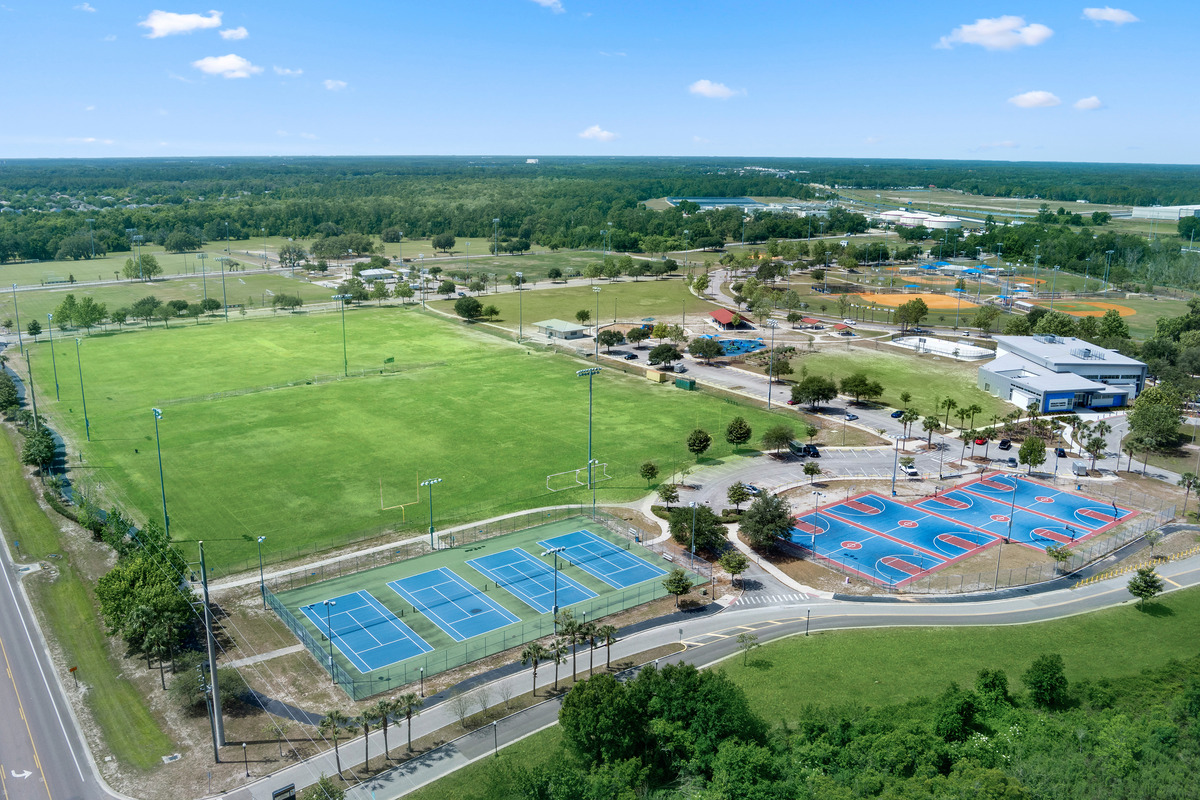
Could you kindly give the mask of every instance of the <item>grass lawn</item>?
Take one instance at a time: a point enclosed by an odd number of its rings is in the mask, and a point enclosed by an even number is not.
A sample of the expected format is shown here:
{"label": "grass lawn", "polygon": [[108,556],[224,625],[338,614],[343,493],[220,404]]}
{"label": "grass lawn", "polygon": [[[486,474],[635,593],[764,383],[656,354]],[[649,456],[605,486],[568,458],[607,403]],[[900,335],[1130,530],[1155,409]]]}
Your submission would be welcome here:
{"label": "grass lawn", "polygon": [[[47,343],[32,348],[40,412],[50,415],[71,441],[73,480],[97,484],[144,519],[158,516],[160,500],[152,407],[162,408],[162,456],[173,536],[180,541],[207,540],[209,560],[219,568],[248,567],[256,552],[255,536],[266,535],[272,543],[263,553],[270,559],[336,546],[394,526],[420,530],[427,525],[428,493],[418,493],[418,478],[440,477],[435,506],[438,526],[541,505],[585,502],[585,488],[548,492],[546,475],[586,466],[588,433],[588,384],[574,373],[583,363],[547,352],[537,352],[410,309],[363,307],[345,314],[350,370],[371,370],[367,377],[333,380],[342,370],[341,314],[289,315],[228,325],[173,325],[170,329],[95,335],[85,341],[82,353],[92,440],[85,443],[74,342],[55,339],[61,400],[56,401]],[[709,459],[732,454],[721,434],[732,417],[743,415],[758,434],[787,417],[607,370],[595,379],[594,453],[614,479],[599,484],[601,500],[627,501],[648,491],[637,470],[642,461],[657,460],[663,476],[690,457],[683,444],[688,432],[700,426],[714,434]],[[380,481],[387,505],[420,501],[406,511],[380,511]],[[374,374],[391,358],[390,374]]]}
{"label": "grass lawn", "polygon": [[[675,321],[685,312],[696,317],[688,325],[694,330],[702,328],[706,332],[712,331],[705,323],[708,312],[719,306],[694,296],[680,279],[656,280],[643,279],[635,282],[628,278],[616,282],[596,281],[594,286],[601,290],[597,295],[589,284],[562,285],[558,288],[480,296],[480,301],[486,305],[495,305],[501,312],[497,322],[514,330],[518,327],[519,317],[523,315],[525,332],[533,332],[532,323],[552,318],[575,322],[575,312],[584,309],[595,317],[598,297],[600,321],[605,324],[612,321],[637,322],[650,317]],[[432,306],[453,314],[453,301],[437,301]]]}
{"label": "grass lawn", "polygon": [[513,789],[508,773],[509,765],[519,765],[525,768],[535,768],[562,757],[559,747],[562,741],[561,727],[556,726],[527,737],[500,751],[498,758],[484,758],[452,773],[441,779],[405,796],[413,800],[461,800],[507,796],[506,789]]}
{"label": "grass lawn", "polygon": [[896,353],[882,345],[878,352],[857,347],[846,350],[839,348],[811,353],[801,348],[792,363],[795,373],[792,378],[798,381],[802,366],[807,368],[809,374],[825,375],[839,381],[853,373],[862,371],[882,384],[885,391],[880,401],[890,406],[903,407],[898,394],[906,390],[914,396],[910,405],[924,414],[933,413],[935,400],[953,398],[962,407],[976,402],[985,411],[976,417],[976,427],[989,424],[992,413],[1003,415],[1011,412],[1013,406],[976,387],[977,363],[961,362],[936,356]]}
{"label": "grass lawn", "polygon": [[[206,295],[220,301],[222,297],[222,282],[220,272],[192,278],[148,283],[137,281],[100,286],[74,287],[64,285],[33,291],[22,291],[17,295],[22,333],[31,319],[38,319],[44,328],[47,313],[52,313],[68,294],[74,294],[77,301],[88,295],[98,302],[105,303],[110,312],[122,306],[128,307],[141,298],[152,295],[163,302],[177,299],[198,302]],[[272,296],[279,293],[298,294],[307,302],[329,302],[333,291],[310,283],[299,277],[295,279],[285,275],[226,273],[224,294],[230,305],[245,305],[252,308],[270,306]],[[11,293],[0,293],[0,315],[15,320]],[[196,324],[182,317],[176,324]],[[160,327],[162,322],[153,322]]]}
{"label": "grass lawn", "polygon": [[16,538],[20,543],[20,556],[12,554],[16,561],[36,560],[53,564],[59,573],[52,581],[39,574],[26,579],[26,587],[49,629],[46,635],[57,640],[68,663],[79,668],[80,681],[88,686],[85,702],[102,731],[106,745],[119,763],[146,770],[161,764],[160,757],[171,753],[175,746],[159,727],[134,685],[120,678],[117,667],[108,658],[107,639],[99,622],[92,594],[69,555],[50,561],[48,555],[63,553],[57,528],[40,508],[28,489],[13,446],[20,437],[7,430],[0,445],[0,515],[10,543]]}
{"label": "grass lawn", "polygon": [[[1127,297],[1121,293],[1111,293],[1109,296],[1076,301],[1081,307],[1089,303],[1104,303],[1131,309],[1136,313],[1122,317],[1129,326],[1131,335],[1135,339],[1143,341],[1152,337],[1156,329],[1157,319],[1161,317],[1175,317],[1187,314],[1189,310],[1186,301],[1170,298],[1160,298],[1148,296]],[[1063,310],[1070,311],[1079,310],[1073,305],[1069,305]],[[1049,300],[1038,303],[1044,307],[1049,308]],[[1102,312],[1104,308],[1095,308]],[[1056,301],[1056,311],[1059,305]]]}

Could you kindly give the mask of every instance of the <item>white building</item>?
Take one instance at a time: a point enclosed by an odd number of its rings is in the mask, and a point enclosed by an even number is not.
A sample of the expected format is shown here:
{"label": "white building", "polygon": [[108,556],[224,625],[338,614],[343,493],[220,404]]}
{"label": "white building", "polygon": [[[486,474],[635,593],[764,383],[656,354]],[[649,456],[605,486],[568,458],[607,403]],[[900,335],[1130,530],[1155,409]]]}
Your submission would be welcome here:
{"label": "white building", "polygon": [[1131,216],[1136,219],[1144,219],[1175,222],[1184,217],[1200,216],[1200,205],[1180,205],[1176,206],[1133,207]]}
{"label": "white building", "polygon": [[1124,406],[1132,402],[1145,386],[1147,366],[1142,362],[1076,338],[1050,335],[1029,336],[996,336],[996,359],[978,370],[978,387],[1023,409],[1032,404],[1042,412],[1068,411],[1079,408],[1103,408]]}

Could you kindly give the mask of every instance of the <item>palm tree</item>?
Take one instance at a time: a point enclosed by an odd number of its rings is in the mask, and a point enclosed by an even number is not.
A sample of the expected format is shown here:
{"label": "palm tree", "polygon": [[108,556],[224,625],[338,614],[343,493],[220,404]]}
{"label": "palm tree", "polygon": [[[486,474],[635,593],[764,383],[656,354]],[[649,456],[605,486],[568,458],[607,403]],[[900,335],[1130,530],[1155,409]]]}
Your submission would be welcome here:
{"label": "palm tree", "polygon": [[1190,491],[1200,483],[1200,476],[1190,472],[1184,472],[1176,485],[1185,488],[1185,500],[1183,506],[1183,517],[1187,518],[1186,508]]}
{"label": "palm tree", "polygon": [[408,740],[407,747],[408,752],[412,752],[412,719],[414,712],[418,714],[423,705],[423,700],[415,693],[410,692],[398,696],[393,702],[393,712],[397,717],[402,716],[406,719]]}
{"label": "palm tree", "polygon": [[597,634],[607,650],[606,659],[606,669],[611,669],[611,645],[617,641],[618,629],[612,625],[604,625],[598,629]]}
{"label": "palm tree", "polygon": [[572,676],[574,681],[577,670],[577,646],[581,639],[580,632],[581,626],[581,622],[574,618],[573,614],[568,610],[560,611],[558,625],[559,633],[563,636],[571,646],[573,662],[573,671]]}
{"label": "palm tree", "polygon": [[338,748],[338,742],[343,729],[349,728],[350,718],[337,708],[327,712],[318,725],[318,730],[324,738],[331,738],[334,744],[337,769],[340,777],[342,770],[340,763],[340,752]]}
{"label": "palm tree", "polygon": [[555,676],[554,689],[557,693],[558,688],[559,672],[559,666],[566,661],[565,655],[567,651],[567,645],[562,639],[554,638],[547,650],[550,659],[554,662],[555,668]]}
{"label": "palm tree", "polygon": [[951,398],[947,398],[941,402],[940,406],[946,410],[946,418],[945,427],[949,428],[949,419],[951,411],[956,408],[958,405],[957,401]]}
{"label": "palm tree", "polygon": [[381,727],[383,732],[383,736],[385,741],[385,760],[390,759],[390,749],[388,745],[388,726],[391,716],[394,712],[394,701],[384,698],[382,698],[368,708],[368,711]]}
{"label": "palm tree", "polygon": [[899,397],[905,409],[907,409],[908,405],[912,400],[912,396],[910,392],[906,391],[902,391],[899,396]]}
{"label": "palm tree", "polygon": [[164,664],[168,657],[173,659],[173,648],[172,644],[173,634],[172,627],[168,617],[164,616],[148,627],[145,631],[142,642],[142,647],[148,657],[153,656],[159,662],[161,689],[166,692],[164,669]]}
{"label": "palm tree", "polygon": [[369,707],[360,714],[352,718],[350,722],[349,728],[355,732],[362,731],[364,738],[364,768],[369,767],[369,731],[375,720]]}
{"label": "palm tree", "polygon": [[969,408],[962,408],[955,412],[955,417],[959,420],[961,429],[965,429],[967,420],[970,415]]}
{"label": "palm tree", "polygon": [[926,416],[922,422],[923,430],[928,433],[927,446],[931,447],[932,433],[941,427],[940,419],[935,416]]}
{"label": "palm tree", "polygon": [[1032,422],[1036,423],[1041,413],[1036,401],[1030,401],[1027,406],[1026,410],[1026,414],[1030,420]]}
{"label": "palm tree", "polygon": [[580,640],[589,644],[589,677],[594,671],[594,653],[596,648],[597,636],[597,625],[591,621],[581,623],[580,630]]}
{"label": "palm tree", "polygon": [[907,439],[911,432],[911,425],[921,418],[918,410],[914,408],[906,408],[900,418],[904,430],[904,434]]}
{"label": "palm tree", "polygon": [[537,670],[539,662],[545,660],[550,656],[550,652],[540,642],[533,642],[526,645],[521,652],[521,661],[522,665],[532,662],[533,670],[533,694],[536,698],[536,680]]}
{"label": "palm tree", "polygon": [[970,424],[973,429],[974,418],[976,415],[982,413],[983,411],[982,407],[977,404],[973,403],[965,409],[968,413],[970,417]]}

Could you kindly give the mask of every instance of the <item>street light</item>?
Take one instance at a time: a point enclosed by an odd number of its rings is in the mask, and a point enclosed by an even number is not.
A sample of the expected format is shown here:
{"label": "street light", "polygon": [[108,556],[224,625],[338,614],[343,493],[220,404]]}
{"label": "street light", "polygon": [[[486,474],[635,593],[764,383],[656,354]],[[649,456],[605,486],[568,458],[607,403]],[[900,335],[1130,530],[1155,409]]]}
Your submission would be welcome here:
{"label": "street light", "polygon": [[265,226],[260,228],[263,236],[263,240],[264,248],[263,253],[264,269],[268,266],[266,241]]}
{"label": "street light", "polygon": [[430,543],[431,549],[436,549],[435,545],[434,536],[435,530],[433,522],[433,510],[432,489],[433,485],[443,481],[439,478],[425,480],[420,483],[420,487],[429,487],[429,497],[430,519],[429,531],[430,537]]}
{"label": "street light", "polygon": [[336,600],[326,600],[322,601],[325,607],[327,622],[327,631],[329,643],[329,670],[336,686],[336,679],[334,676],[333,637],[333,633],[330,621],[330,608],[336,605]]}
{"label": "street light", "polygon": [[17,285],[15,282],[12,286],[12,313],[17,315],[17,342],[23,354],[25,350],[25,341],[20,335],[20,310],[17,306]]}
{"label": "street light", "polygon": [[206,278],[206,261],[208,257],[208,254],[204,252],[199,252],[196,257],[201,261],[202,269],[203,298],[206,302],[207,299]]}
{"label": "street light", "polygon": [[1050,299],[1050,312],[1053,312],[1056,288],[1056,283],[1057,275],[1060,270],[1060,266],[1056,265],[1053,269],[1052,288]]}
{"label": "street light", "polygon": [[693,501],[688,504],[692,509],[692,517],[689,562],[689,568],[694,567],[695,540],[695,527],[697,503]]}
{"label": "street light", "polygon": [[494,243],[493,254],[498,256],[498,225],[501,219],[497,218],[493,218],[494,230]]}
{"label": "street light", "polygon": [[594,360],[598,363],[598,347],[599,325],[599,295],[601,291],[601,287],[592,286],[592,290],[595,296],[596,304],[595,333]]}
{"label": "street light", "polygon": [[557,622],[558,609],[557,598],[557,587],[558,583],[557,579],[559,570],[558,563],[558,554],[565,550],[565,546],[551,547],[541,553],[542,557],[549,555],[553,555],[554,561],[554,575],[552,615],[555,635],[558,633]]}
{"label": "street light", "polygon": [[896,479],[898,468],[898,456],[900,436],[896,437],[894,451],[895,449],[891,492],[891,494],[894,498],[897,494],[896,489]]}
{"label": "street light", "polygon": [[52,358],[52,364],[56,390],[56,401],[60,399],[58,377],[57,379],[56,360],[53,343],[52,325],[53,313],[47,313],[48,323],[47,330]]}
{"label": "street light", "polygon": [[1003,544],[1011,539],[1012,533],[1013,518],[1015,513],[1015,503],[1017,480],[1013,475],[1012,498],[1010,504],[1010,513],[1008,516],[1008,524],[1007,535],[1001,539],[998,547],[996,573],[994,583],[994,588],[998,591],[998,583],[1000,567],[1000,560]]}
{"label": "street light", "polygon": [[594,462],[592,457],[593,439],[593,376],[602,370],[599,366],[580,370],[576,373],[578,377],[588,376],[589,382],[589,405],[588,428],[588,481],[593,490],[593,519],[595,519],[596,512],[595,505],[595,491],[593,477]]}
{"label": "street light", "polygon": [[763,324],[771,329],[771,348],[769,356],[768,393],[768,410],[771,410],[773,379],[774,341],[775,331],[778,326],[773,320],[768,320]]}
{"label": "street light", "polygon": [[519,301],[519,322],[518,343],[522,342],[523,334],[523,295],[521,294],[523,287],[523,272],[517,271],[515,274],[517,281],[517,289]]}
{"label": "street light", "polygon": [[88,417],[86,405],[86,396],[84,386],[84,381],[82,373],[80,355],[80,338],[75,339],[77,354],[77,362],[79,373],[81,392],[81,396],[83,404],[83,410],[85,421],[86,440],[90,442],[90,423]]}
{"label": "street light", "polygon": [[493,721],[491,724],[493,730],[494,738],[494,757],[498,757],[498,743],[497,722]]}
{"label": "street light", "polygon": [[258,556],[260,571],[260,592],[262,596],[264,610],[266,609],[265,594],[265,583],[263,569],[261,546],[266,537],[264,536],[257,536]]}
{"label": "street light", "polygon": [[225,271],[227,263],[231,258],[228,256],[218,258],[222,265],[221,276],[224,313],[225,321],[228,321],[228,306],[226,290]]}
{"label": "street light", "polygon": [[242,747],[244,759],[245,773],[247,778],[251,777],[250,776],[248,765],[247,745],[246,742],[242,742]]}
{"label": "street light", "polygon": [[331,299],[339,301],[341,306],[341,315],[343,339],[344,373],[344,377],[348,377],[348,360],[346,339],[345,316],[345,307],[346,301],[352,298],[352,295],[345,294],[333,295]]}
{"label": "street light", "polygon": [[163,470],[161,454],[161,446],[158,423],[162,416],[162,411],[157,408],[152,408],[155,424],[156,445],[160,475],[160,487],[164,521],[164,532],[167,541],[170,541],[169,522],[165,494],[165,483],[163,475]]}
{"label": "street light", "polygon": [[1109,280],[1109,272],[1111,264],[1111,256],[1115,251],[1111,249],[1105,251],[1106,253],[1106,265],[1104,277],[1104,291],[1107,292],[1109,288],[1108,282]]}
{"label": "street light", "polygon": [[[819,508],[820,500],[826,496],[825,493],[818,491],[812,491],[812,494],[817,498],[814,502],[814,513],[816,514],[818,523],[820,520],[820,513]],[[815,541],[816,525],[811,533],[811,539],[810,548],[814,557],[816,557],[817,553],[815,546]]]}

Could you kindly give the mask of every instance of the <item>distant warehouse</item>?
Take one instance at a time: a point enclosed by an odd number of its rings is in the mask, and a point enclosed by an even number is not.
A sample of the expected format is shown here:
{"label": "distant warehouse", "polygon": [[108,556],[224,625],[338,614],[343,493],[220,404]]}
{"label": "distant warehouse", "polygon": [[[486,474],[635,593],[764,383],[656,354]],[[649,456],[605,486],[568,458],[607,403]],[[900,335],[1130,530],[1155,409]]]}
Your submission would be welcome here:
{"label": "distant warehouse", "polygon": [[1179,205],[1177,206],[1165,206],[1133,207],[1131,218],[1178,222],[1181,218],[1200,216],[1200,205]]}
{"label": "distant warehouse", "polygon": [[1077,338],[1048,335],[1029,336],[995,336],[997,358],[978,369],[978,385],[982,389],[1025,410],[1032,403],[1041,412],[1069,411],[1075,409],[1120,407],[1131,403],[1145,386],[1147,367],[1144,363]]}

